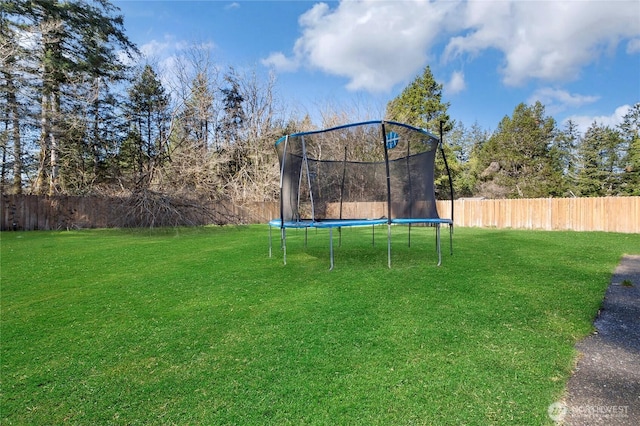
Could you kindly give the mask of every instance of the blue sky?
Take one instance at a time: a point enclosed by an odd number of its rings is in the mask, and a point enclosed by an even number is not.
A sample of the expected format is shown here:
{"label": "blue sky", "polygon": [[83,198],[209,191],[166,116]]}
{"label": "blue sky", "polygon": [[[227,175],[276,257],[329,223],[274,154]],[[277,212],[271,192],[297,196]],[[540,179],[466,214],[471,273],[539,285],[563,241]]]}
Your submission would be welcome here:
{"label": "blue sky", "polygon": [[386,104],[429,65],[437,81],[444,85],[444,100],[450,103],[449,116],[469,126],[476,122],[485,129],[494,130],[505,115],[510,116],[517,104],[541,101],[560,125],[571,117],[583,131],[595,120],[604,125],[616,125],[630,106],[640,101],[640,2],[620,0],[511,1],[507,0],[461,1],[456,0],[432,1],[384,0],[323,2],[313,1],[114,1],[124,16],[127,35],[151,60],[169,71],[189,45],[199,44],[209,46],[213,61],[222,66],[253,69],[266,75],[271,71],[276,74],[276,92],[291,112],[319,117],[328,108],[351,112],[353,120],[381,118]]}

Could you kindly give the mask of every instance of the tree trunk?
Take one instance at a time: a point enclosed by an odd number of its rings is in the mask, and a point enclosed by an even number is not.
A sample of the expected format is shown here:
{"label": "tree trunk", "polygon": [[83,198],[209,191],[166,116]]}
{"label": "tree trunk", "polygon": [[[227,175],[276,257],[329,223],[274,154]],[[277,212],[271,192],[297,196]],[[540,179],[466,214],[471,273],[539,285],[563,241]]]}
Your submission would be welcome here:
{"label": "tree trunk", "polygon": [[[13,175],[12,192],[18,194],[22,194],[22,185],[21,176],[23,167],[22,162],[22,153],[20,129],[20,119],[15,85],[12,74],[7,71],[2,71],[6,82],[7,114],[5,118],[5,130],[8,132],[11,127],[11,141],[13,145],[14,162],[13,165]],[[6,156],[6,146],[3,155],[3,184],[5,179],[4,159]],[[6,139],[9,139],[8,134]]]}
{"label": "tree trunk", "polygon": [[50,169],[51,169],[49,185],[49,195],[55,195],[59,190],[59,166],[58,162],[59,150],[59,142],[55,130],[56,129],[55,122],[58,115],[59,102],[58,97],[54,95],[51,104],[50,127],[49,131],[50,149]]}
{"label": "tree trunk", "polygon": [[[20,129],[20,120],[16,101],[15,99],[11,107],[13,124],[12,125],[13,135],[12,133],[14,155],[13,174],[13,193],[18,194],[22,194],[22,173],[23,169],[22,156],[22,151]],[[15,92],[12,96],[15,98]]]}
{"label": "tree trunk", "polygon": [[41,99],[41,115],[40,120],[41,124],[40,145],[39,164],[36,179],[33,190],[36,195],[42,195],[44,184],[46,177],[46,172],[45,170],[47,162],[46,163],[47,154],[49,151],[48,146],[50,129],[49,108],[49,98],[46,93],[43,93]]}

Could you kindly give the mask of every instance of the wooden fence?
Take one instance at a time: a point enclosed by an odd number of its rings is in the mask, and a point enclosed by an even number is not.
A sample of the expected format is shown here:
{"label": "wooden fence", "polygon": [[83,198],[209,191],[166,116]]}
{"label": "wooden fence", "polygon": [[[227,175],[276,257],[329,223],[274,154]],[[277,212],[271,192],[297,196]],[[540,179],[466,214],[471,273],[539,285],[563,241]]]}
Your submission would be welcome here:
{"label": "wooden fence", "polygon": [[[597,198],[500,199],[496,200],[461,199],[454,202],[454,222],[456,226],[546,230],[596,231],[630,233],[640,233],[640,197],[605,197]],[[102,197],[56,197],[21,195],[2,195],[1,230],[41,230],[83,228],[97,228],[120,227],[127,213],[121,199]],[[222,202],[210,207],[211,211],[222,212],[214,221],[211,215],[203,215],[194,223],[199,224],[232,222],[237,223],[265,223],[279,215],[279,207],[277,202],[235,204]],[[385,211],[383,203],[363,203],[355,208],[362,217],[380,217],[380,211]],[[450,219],[450,201],[437,201],[437,207],[441,217]]]}
{"label": "wooden fence", "polygon": [[[141,209],[131,205],[130,199],[114,197],[96,197],[15,195],[6,195],[1,196],[0,222],[1,230],[52,230],[94,228],[109,228],[135,226],[136,223],[150,223],[146,219],[133,217],[145,214]],[[258,223],[265,222],[278,215],[278,205],[272,202],[237,204],[229,202],[218,202],[205,205],[198,203],[188,204],[177,200],[179,204],[173,206],[181,217],[170,219],[182,224],[199,225],[237,223]],[[171,226],[172,223],[163,222],[159,219],[154,226]]]}
{"label": "wooden fence", "polygon": [[[626,233],[640,233],[640,197],[630,197],[568,198],[522,199],[493,199],[489,200],[463,199],[454,201],[454,222],[456,226],[469,227],[485,227],[542,230],[600,231]],[[442,217],[450,217],[450,202],[438,201],[438,210]]]}

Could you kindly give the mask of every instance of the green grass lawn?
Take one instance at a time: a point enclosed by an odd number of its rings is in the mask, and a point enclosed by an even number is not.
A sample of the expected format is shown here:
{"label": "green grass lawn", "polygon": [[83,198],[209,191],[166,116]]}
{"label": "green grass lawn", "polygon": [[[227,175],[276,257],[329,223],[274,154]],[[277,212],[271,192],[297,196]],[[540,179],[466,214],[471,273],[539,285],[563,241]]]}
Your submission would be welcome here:
{"label": "green grass lawn", "polygon": [[303,247],[304,231],[288,232],[287,266],[279,249],[269,259],[267,226],[139,231],[95,230],[63,232],[23,232],[1,233],[0,424],[330,424],[529,425],[552,424],[546,413],[549,404],[561,398],[576,357],[574,343],[589,333],[613,270],[623,253],[640,253],[640,235],[623,234],[455,229],[454,256],[443,254],[443,264],[438,269],[432,228],[412,229],[411,249],[406,245],[406,228],[394,228],[393,269],[386,268],[386,228],[379,228],[375,247],[371,247],[371,228],[342,230],[342,247],[336,247],[336,269],[329,272],[328,231],[309,231],[308,248]]}

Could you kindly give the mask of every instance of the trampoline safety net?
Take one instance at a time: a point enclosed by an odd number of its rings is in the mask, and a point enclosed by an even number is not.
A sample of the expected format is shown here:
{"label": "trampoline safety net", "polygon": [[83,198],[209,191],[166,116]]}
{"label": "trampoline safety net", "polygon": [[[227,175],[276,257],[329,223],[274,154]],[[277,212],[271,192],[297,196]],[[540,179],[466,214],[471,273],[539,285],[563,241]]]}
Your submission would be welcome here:
{"label": "trampoline safety net", "polygon": [[277,224],[283,229],[289,227],[321,226],[328,221],[335,223],[335,227],[346,226],[350,223],[408,223],[453,224],[451,219],[440,220],[436,207],[434,176],[435,158],[439,147],[443,156],[440,138],[422,129],[400,123],[388,121],[370,121],[342,126],[324,130],[292,134],[282,137],[276,143],[280,166],[280,219]]}

